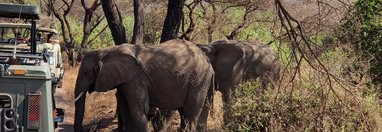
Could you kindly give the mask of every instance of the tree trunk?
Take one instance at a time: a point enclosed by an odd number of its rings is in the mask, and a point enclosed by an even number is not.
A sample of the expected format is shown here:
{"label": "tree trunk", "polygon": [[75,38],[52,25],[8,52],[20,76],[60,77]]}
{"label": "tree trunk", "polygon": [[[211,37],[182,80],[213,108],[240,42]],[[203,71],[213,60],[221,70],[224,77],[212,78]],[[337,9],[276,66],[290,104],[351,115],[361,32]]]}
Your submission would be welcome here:
{"label": "tree trunk", "polygon": [[177,38],[181,22],[183,15],[183,9],[185,1],[183,0],[169,0],[168,6],[167,9],[167,14],[165,19],[164,24],[162,31],[161,39],[160,41],[161,43],[171,39]]}
{"label": "tree trunk", "polygon": [[134,0],[134,29],[132,39],[132,44],[143,44],[144,26],[144,12],[143,1],[138,0]]}
{"label": "tree trunk", "polygon": [[112,34],[113,39],[116,45],[121,45],[119,44],[127,43],[127,38],[125,33],[125,29],[123,25],[122,18],[117,6],[115,5],[113,0],[101,0],[102,4],[102,7],[104,12],[110,29]]}

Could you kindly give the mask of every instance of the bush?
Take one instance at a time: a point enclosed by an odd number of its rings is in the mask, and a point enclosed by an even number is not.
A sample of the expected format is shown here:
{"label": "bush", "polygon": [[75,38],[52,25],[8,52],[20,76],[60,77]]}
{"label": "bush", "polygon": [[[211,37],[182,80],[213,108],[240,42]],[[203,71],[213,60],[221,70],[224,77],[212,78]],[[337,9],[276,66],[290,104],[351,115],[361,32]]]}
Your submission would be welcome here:
{"label": "bush", "polygon": [[[369,90],[371,86],[359,80],[358,85],[354,85],[343,78],[339,79],[341,86],[332,77],[330,82],[322,72],[315,70],[306,64],[302,64],[298,77],[291,82],[291,74],[288,67],[283,77],[280,88],[269,88],[263,95],[257,92],[259,82],[247,82],[241,85],[236,91],[236,97],[226,109],[230,116],[226,125],[230,131],[238,131],[242,132],[255,131],[349,131],[381,131],[382,123],[381,119],[382,108],[378,100],[378,92]],[[323,55],[321,59],[331,73],[337,76],[341,76],[344,67],[353,66],[348,61],[347,54],[338,48]]]}
{"label": "bush", "polygon": [[369,71],[374,83],[378,84],[382,83],[382,44],[381,46],[382,40],[382,0],[358,0],[355,4],[353,8],[346,14],[342,21],[341,27],[338,33],[338,38],[342,43],[346,43],[350,45],[354,48],[355,53],[358,53],[360,61],[371,62],[371,66]]}

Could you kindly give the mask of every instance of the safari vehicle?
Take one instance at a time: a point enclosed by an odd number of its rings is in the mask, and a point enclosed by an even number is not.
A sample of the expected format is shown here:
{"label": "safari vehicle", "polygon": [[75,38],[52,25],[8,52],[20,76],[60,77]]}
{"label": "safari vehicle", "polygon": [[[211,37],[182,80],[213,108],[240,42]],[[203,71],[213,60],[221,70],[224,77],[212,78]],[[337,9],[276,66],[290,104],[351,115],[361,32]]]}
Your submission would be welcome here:
{"label": "safari vehicle", "polygon": [[55,127],[55,121],[62,121],[64,110],[55,107],[53,88],[55,82],[49,61],[50,61],[50,57],[49,48],[41,48],[41,52],[38,51],[37,37],[37,21],[39,18],[39,8],[35,6],[12,4],[0,4],[0,18],[12,18],[21,19],[31,24],[15,24],[15,28],[3,26],[0,31],[1,33],[0,46],[0,131],[3,132],[26,131],[39,132],[53,132]]}
{"label": "safari vehicle", "polygon": [[[36,25],[37,29],[36,44],[36,52],[40,54],[44,52],[48,53],[48,61],[52,75],[53,86],[55,90],[56,87],[61,87],[64,74],[64,70],[62,66],[61,48],[57,39],[58,31],[54,29],[41,27],[38,25]],[[5,51],[12,52],[13,48],[16,42],[16,50],[21,51],[27,51],[30,44],[30,40],[29,36],[30,34],[31,24],[7,23],[0,23],[0,35],[1,33],[0,43],[2,43],[0,46],[0,50]]]}

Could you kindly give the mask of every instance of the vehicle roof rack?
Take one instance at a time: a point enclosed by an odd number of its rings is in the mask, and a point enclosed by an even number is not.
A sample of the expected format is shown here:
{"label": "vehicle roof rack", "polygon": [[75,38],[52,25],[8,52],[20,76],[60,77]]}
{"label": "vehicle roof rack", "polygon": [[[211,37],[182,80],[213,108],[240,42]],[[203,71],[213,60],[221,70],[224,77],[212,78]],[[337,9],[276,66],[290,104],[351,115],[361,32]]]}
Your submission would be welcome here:
{"label": "vehicle roof rack", "polygon": [[[0,29],[3,28],[20,28],[29,29],[31,28],[31,24],[19,23],[0,23]],[[38,25],[36,26],[38,31],[43,32],[48,32],[57,34],[60,33],[56,30],[52,28],[42,27],[39,26],[41,25]]]}
{"label": "vehicle roof rack", "polygon": [[0,28],[31,28],[31,24],[21,23],[0,23]]}
{"label": "vehicle roof rack", "polygon": [[0,17],[16,18],[31,19],[39,19],[40,10],[37,6],[25,5],[20,4],[16,4],[0,3]]}

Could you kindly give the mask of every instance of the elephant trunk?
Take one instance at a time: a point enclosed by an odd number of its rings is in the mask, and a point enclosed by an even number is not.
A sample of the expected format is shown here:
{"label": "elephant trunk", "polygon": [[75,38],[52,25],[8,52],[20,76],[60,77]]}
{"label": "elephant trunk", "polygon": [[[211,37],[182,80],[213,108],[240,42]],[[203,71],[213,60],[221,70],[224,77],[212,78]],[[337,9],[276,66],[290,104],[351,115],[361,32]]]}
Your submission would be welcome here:
{"label": "elephant trunk", "polygon": [[85,108],[86,92],[82,91],[77,91],[77,89],[76,88],[76,92],[75,94],[77,98],[75,102],[75,112],[74,127],[74,131],[77,132],[82,132],[83,130],[82,126],[83,122]]}

